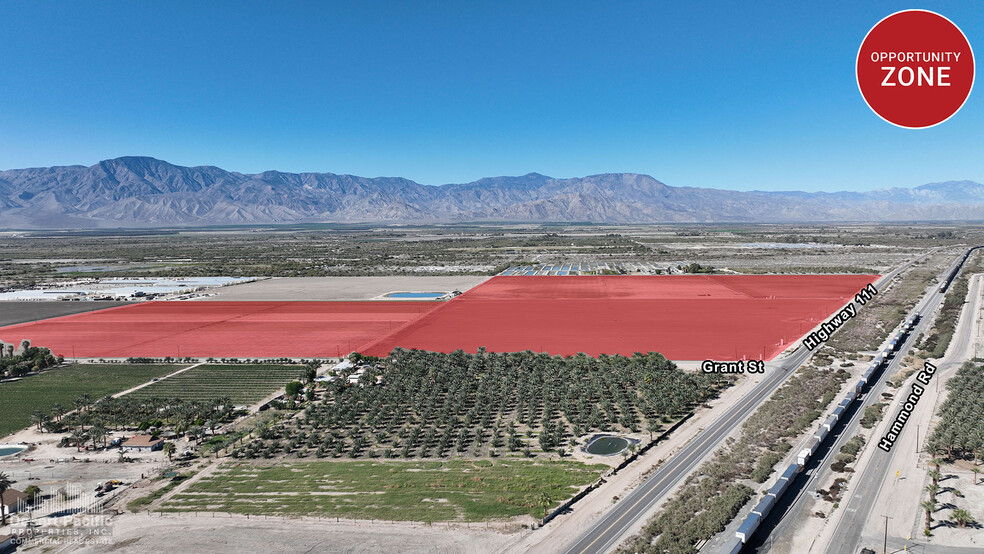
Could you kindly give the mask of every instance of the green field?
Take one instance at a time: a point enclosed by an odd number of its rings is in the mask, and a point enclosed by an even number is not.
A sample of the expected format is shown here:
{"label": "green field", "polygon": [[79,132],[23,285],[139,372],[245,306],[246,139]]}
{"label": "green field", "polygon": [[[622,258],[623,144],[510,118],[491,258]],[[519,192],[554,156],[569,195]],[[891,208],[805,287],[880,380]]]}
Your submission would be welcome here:
{"label": "green field", "polygon": [[402,461],[283,461],[274,466],[243,463],[228,463],[165,502],[161,508],[165,511],[205,511],[296,516],[300,515],[410,521],[475,521],[510,517],[527,514],[540,518],[546,508],[554,508],[577,492],[578,488],[594,481],[607,466],[565,461],[510,460]]}
{"label": "green field", "polygon": [[300,365],[286,365],[260,364],[254,365],[235,364],[231,365],[203,365],[164,380],[159,381],[130,394],[131,398],[179,398],[190,401],[209,400],[225,397],[230,397],[235,405],[247,405],[255,403],[284,386],[287,382],[299,379],[304,366]]}
{"label": "green field", "polygon": [[76,364],[27,376],[20,380],[0,383],[0,436],[4,436],[29,426],[32,411],[39,409],[47,413],[55,403],[59,403],[69,409],[73,409],[73,401],[86,392],[94,401],[178,370],[188,365],[140,364]]}

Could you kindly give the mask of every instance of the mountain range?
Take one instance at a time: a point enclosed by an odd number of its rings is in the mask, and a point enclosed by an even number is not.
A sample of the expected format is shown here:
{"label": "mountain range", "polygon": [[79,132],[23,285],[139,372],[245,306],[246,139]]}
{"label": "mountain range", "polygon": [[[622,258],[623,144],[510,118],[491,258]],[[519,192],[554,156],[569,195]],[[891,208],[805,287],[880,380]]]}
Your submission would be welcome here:
{"label": "mountain range", "polygon": [[288,173],[271,171],[255,174],[231,172],[212,166],[185,167],[148,157],[122,157],[87,166],[77,165],[0,171],[0,229],[44,229],[188,226],[309,222],[417,222],[421,223],[480,221],[645,223],[720,222],[926,221],[984,220],[984,184],[968,181],[952,181],[907,188],[892,188],[861,192],[828,193],[743,191],[669,186],[649,176],[630,173],[611,173],[562,180],[534,173],[522,176],[485,178],[471,183],[430,186],[402,178],[372,178],[326,173]]}

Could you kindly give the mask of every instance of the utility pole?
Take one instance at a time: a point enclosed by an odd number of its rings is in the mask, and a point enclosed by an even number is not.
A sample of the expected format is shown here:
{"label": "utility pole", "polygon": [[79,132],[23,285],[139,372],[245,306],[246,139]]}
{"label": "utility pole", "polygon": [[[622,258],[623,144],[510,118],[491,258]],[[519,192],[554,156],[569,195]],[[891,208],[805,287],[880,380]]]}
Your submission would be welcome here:
{"label": "utility pole", "polygon": [[888,520],[893,518],[886,515],[881,516],[886,519],[885,520],[885,528],[884,535],[883,550],[883,554],[887,554],[887,538],[888,524]]}

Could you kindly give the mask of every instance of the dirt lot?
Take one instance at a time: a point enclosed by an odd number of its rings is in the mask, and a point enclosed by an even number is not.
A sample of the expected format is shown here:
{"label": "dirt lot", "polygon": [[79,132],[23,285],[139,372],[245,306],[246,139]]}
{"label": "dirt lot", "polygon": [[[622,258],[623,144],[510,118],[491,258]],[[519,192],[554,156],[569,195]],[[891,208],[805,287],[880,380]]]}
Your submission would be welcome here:
{"label": "dirt lot", "polygon": [[99,310],[129,304],[125,302],[99,301],[79,302],[54,301],[2,301],[0,305],[0,326],[4,326],[62,316]]}
{"label": "dirt lot", "polygon": [[217,294],[200,300],[228,301],[293,301],[366,300],[377,299],[388,292],[449,292],[454,290],[465,291],[485,281],[488,276],[438,276],[428,277],[406,276],[393,276],[391,277],[291,277],[270,279],[215,289]]}
{"label": "dirt lot", "polygon": [[[224,515],[217,517],[202,513],[198,515],[165,515],[129,514],[113,519],[110,544],[89,546],[77,550],[69,546],[53,552],[114,553],[144,553],[149,551],[229,553],[255,552],[354,553],[358,552],[445,553],[498,552],[506,550],[525,535],[519,527],[488,529],[484,524],[460,525],[438,525],[400,524],[360,521],[307,518],[284,520],[280,518],[264,518]],[[36,548],[26,552],[42,551]]]}

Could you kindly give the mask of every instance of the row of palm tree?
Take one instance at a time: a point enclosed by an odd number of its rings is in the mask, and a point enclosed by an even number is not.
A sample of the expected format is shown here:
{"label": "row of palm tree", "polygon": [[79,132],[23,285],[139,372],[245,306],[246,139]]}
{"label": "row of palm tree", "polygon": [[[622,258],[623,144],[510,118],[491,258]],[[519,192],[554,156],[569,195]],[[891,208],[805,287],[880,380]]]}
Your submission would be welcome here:
{"label": "row of palm tree", "polygon": [[948,395],[937,412],[938,422],[927,440],[927,446],[946,454],[946,459],[971,459],[976,465],[984,452],[984,366],[967,361],[947,383]]}
{"label": "row of palm tree", "polygon": [[31,422],[39,431],[58,432],[68,432],[70,441],[79,450],[89,442],[93,448],[106,447],[110,430],[135,429],[143,430],[169,428],[180,434],[186,433],[200,438],[207,430],[213,435],[220,424],[235,417],[235,410],[231,398],[223,397],[205,401],[190,401],[173,398],[140,398],[107,396],[95,401],[90,394],[82,394],[73,401],[73,411],[60,403],[55,403],[47,410],[36,409],[31,415]]}
{"label": "row of palm tree", "polygon": [[[984,366],[967,361],[946,384],[949,393],[937,412],[938,421],[927,439],[925,449],[931,456],[929,463],[934,467],[927,473],[932,482],[924,488],[929,497],[919,504],[925,513],[924,535],[931,535],[933,514],[938,508],[937,496],[942,490],[939,484],[942,477],[941,468],[943,464],[959,459],[973,460],[973,483],[976,487],[981,469],[977,466],[984,450]],[[959,526],[964,527],[976,521],[971,513],[962,507],[952,510],[950,519]]]}
{"label": "row of palm tree", "polygon": [[[933,513],[938,509],[938,504],[932,497],[920,503],[920,507],[925,511],[925,520],[924,533],[927,537],[932,534]],[[963,528],[975,522],[976,521],[972,514],[967,510],[962,508],[955,508],[950,515],[950,519],[959,527]]]}
{"label": "row of palm tree", "polygon": [[[323,445],[322,450],[372,455],[373,449],[355,448],[355,437],[371,439],[375,446],[399,450],[407,456],[422,455],[444,456],[447,452],[465,453],[507,445],[511,450],[521,450],[532,442],[510,433],[510,440],[504,444],[501,437],[514,426],[530,438],[538,438],[543,451],[563,449],[569,438],[600,430],[634,432],[644,429],[653,433],[713,395],[727,381],[718,375],[685,373],[658,353],[592,357],[581,355],[565,357],[529,352],[468,354],[462,351],[443,353],[396,349],[388,359],[365,370],[358,385],[350,386],[344,378],[329,383],[323,402],[308,404],[298,421],[310,440]],[[325,434],[323,440],[311,437]]]}

